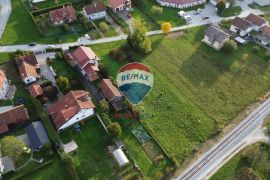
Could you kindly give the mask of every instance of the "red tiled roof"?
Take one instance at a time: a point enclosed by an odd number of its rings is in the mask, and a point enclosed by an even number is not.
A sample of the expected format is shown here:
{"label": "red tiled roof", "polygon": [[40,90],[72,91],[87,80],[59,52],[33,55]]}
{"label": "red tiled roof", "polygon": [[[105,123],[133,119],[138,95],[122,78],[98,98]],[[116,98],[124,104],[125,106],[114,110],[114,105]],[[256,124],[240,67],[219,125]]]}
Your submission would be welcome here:
{"label": "red tiled roof", "polygon": [[270,26],[264,26],[262,30],[262,34],[267,36],[270,37]]}
{"label": "red tiled roof", "polygon": [[102,93],[107,100],[110,101],[115,97],[117,97],[122,96],[120,92],[113,84],[110,79],[103,79],[100,84],[101,90]]}
{"label": "red tiled roof", "polygon": [[2,89],[5,81],[6,79],[6,75],[4,71],[2,70],[0,70],[0,89]]}
{"label": "red tiled roof", "polygon": [[87,63],[88,63],[89,60],[99,60],[95,53],[93,52],[91,48],[82,46],[78,47],[73,53],[73,56],[76,61],[77,61],[80,66],[81,67],[82,67]]}
{"label": "red tiled roof", "polygon": [[84,9],[87,15],[94,14],[99,12],[106,11],[106,7],[102,2],[98,1],[97,2],[93,2],[93,4],[85,6],[84,5]]}
{"label": "red tiled roof", "polygon": [[39,84],[33,84],[31,85],[30,85],[28,89],[31,96],[35,97],[35,98],[43,94],[43,90]]}
{"label": "red tiled roof", "polygon": [[253,24],[258,25],[256,26],[261,26],[266,23],[266,20],[263,18],[252,13],[248,15],[245,19]]}
{"label": "red tiled roof", "polygon": [[31,55],[17,57],[16,60],[16,61],[19,67],[23,62],[25,62],[29,64],[34,66],[38,66],[38,62],[36,56],[33,54],[29,54]]}
{"label": "red tiled roof", "polygon": [[89,97],[89,93],[90,92],[77,90],[78,91],[71,91],[60,99],[56,103],[49,107],[48,111],[51,116],[56,128],[58,129],[69,120],[79,112],[80,110],[85,109],[91,109],[95,107],[95,106]]}
{"label": "red tiled roof", "polygon": [[29,118],[28,114],[24,106],[25,105],[21,105],[9,110],[2,113],[0,113],[0,133],[2,133],[8,131],[8,125],[13,124],[18,124],[22,122],[27,121]]}
{"label": "red tiled roof", "polygon": [[111,8],[115,8],[127,0],[108,0],[108,3]]}
{"label": "red tiled roof", "polygon": [[25,62],[24,62],[19,66],[19,70],[21,78],[23,79],[30,76],[37,77],[38,77],[38,75],[36,71],[36,67]]}
{"label": "red tiled roof", "polygon": [[49,12],[52,22],[58,22],[70,20],[75,20],[77,19],[76,10],[71,6],[68,6],[58,9],[50,11]]}

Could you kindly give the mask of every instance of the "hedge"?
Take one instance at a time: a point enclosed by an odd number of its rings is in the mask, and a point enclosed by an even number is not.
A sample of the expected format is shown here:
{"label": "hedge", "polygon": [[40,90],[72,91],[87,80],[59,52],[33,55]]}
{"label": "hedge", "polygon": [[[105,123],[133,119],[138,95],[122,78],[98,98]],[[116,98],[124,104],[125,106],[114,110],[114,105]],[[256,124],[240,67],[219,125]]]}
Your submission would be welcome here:
{"label": "hedge", "polygon": [[36,99],[32,97],[31,96],[31,100],[34,105],[36,108],[38,114],[43,123],[44,124],[46,129],[48,133],[48,135],[51,141],[54,143],[58,142],[60,138],[59,137],[59,136],[56,131],[49,117],[45,111],[44,110],[40,102]]}
{"label": "hedge", "polygon": [[123,27],[128,27],[128,25],[119,15],[114,12],[108,7],[107,8],[106,12],[107,10],[107,12],[114,21],[119,25]]}
{"label": "hedge", "polygon": [[46,8],[40,9],[32,12],[32,14],[36,16],[37,15],[44,13],[47,13],[48,11],[58,9],[63,7],[64,6],[71,5],[71,3],[70,2],[66,2],[61,4],[60,4]]}

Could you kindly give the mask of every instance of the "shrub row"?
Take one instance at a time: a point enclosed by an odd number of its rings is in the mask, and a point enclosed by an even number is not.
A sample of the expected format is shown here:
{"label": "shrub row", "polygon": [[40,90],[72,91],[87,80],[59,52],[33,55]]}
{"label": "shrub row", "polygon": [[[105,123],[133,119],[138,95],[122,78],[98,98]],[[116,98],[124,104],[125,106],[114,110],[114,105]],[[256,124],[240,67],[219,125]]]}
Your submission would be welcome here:
{"label": "shrub row", "polygon": [[107,8],[106,12],[107,10],[107,12],[114,21],[120,26],[125,27],[123,28],[128,27],[128,25],[121,17],[108,7]]}
{"label": "shrub row", "polygon": [[61,4],[60,4],[46,8],[41,9],[33,11],[32,10],[32,14],[36,16],[37,15],[41,15],[39,14],[50,12],[48,11],[58,9],[64,6],[71,5],[71,3],[70,2],[66,2]]}

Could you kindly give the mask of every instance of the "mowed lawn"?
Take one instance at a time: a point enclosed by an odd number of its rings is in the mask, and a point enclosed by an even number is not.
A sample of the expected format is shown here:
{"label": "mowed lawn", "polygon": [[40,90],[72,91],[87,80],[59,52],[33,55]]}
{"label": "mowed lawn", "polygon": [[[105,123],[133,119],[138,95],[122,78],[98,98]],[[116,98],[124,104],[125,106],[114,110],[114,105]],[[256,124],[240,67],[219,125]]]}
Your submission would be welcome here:
{"label": "mowed lawn", "polygon": [[256,175],[263,179],[267,180],[270,179],[270,146],[267,144],[262,144],[258,143],[249,146],[236,155],[217,172],[211,179],[212,180],[227,180],[236,179],[236,177],[240,175],[241,168],[247,167],[253,169]]}
{"label": "mowed lawn", "polygon": [[[269,90],[270,69],[267,61],[262,58],[264,53],[263,49],[258,55],[252,53],[253,44],[239,48],[235,53],[225,53],[221,51],[216,51],[201,42],[203,35],[203,28],[194,28],[189,30],[181,37],[171,39],[162,35],[152,37],[153,43],[153,52],[145,57],[137,55],[134,58],[148,65],[152,70],[154,74],[155,80],[154,86],[151,92],[145,99],[141,105],[142,112],[148,114],[154,115],[153,118],[145,120],[144,122],[168,153],[176,156],[178,160],[182,161],[194,151],[204,142],[215,134],[218,128],[229,123],[238,113],[255,100]],[[113,61],[109,55],[109,52],[111,48],[120,46],[124,42],[116,42],[108,44],[91,46],[101,59],[107,66],[112,76],[115,77],[118,70],[122,65]],[[249,53],[249,59],[245,61],[241,60],[244,53]]]}

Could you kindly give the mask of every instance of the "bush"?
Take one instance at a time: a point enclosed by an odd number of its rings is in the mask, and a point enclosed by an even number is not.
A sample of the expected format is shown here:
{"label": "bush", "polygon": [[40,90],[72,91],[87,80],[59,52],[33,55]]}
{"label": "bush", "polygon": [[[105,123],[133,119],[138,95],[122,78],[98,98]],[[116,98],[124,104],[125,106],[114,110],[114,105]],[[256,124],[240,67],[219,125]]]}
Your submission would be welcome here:
{"label": "bush", "polygon": [[104,99],[100,101],[99,102],[99,106],[102,112],[108,113],[109,111],[109,106],[108,102]]}
{"label": "bush", "polygon": [[112,122],[114,123],[110,123],[107,127],[108,131],[110,132],[113,137],[118,138],[121,136],[121,130],[122,132],[120,124],[117,122]]}
{"label": "bush", "polygon": [[116,60],[118,62],[124,62],[127,58],[127,56],[124,51],[120,48],[114,48],[112,49],[111,49],[110,53],[114,60]]}
{"label": "bush", "polygon": [[151,12],[155,15],[159,15],[163,14],[163,8],[159,6],[155,5],[153,5],[151,9]]}
{"label": "bush", "polygon": [[104,125],[108,125],[112,122],[111,121],[109,117],[108,114],[103,112],[101,115],[102,121],[106,124]]}
{"label": "bush", "polygon": [[52,85],[49,85],[43,88],[43,95],[47,97],[48,99],[52,100],[57,99],[57,97],[58,91],[56,87]]}
{"label": "bush", "polygon": [[252,168],[246,167],[242,167],[244,168],[241,168],[236,178],[236,179],[241,180],[259,180],[261,179]]}
{"label": "bush", "polygon": [[59,52],[57,52],[55,56],[57,59],[63,59],[63,55]]}
{"label": "bush", "polygon": [[57,85],[61,91],[65,94],[69,92],[71,88],[71,86],[68,78],[66,77],[60,76],[57,80]]}
{"label": "bush", "polygon": [[99,28],[102,32],[106,33],[105,32],[109,31],[109,27],[107,23],[106,22],[103,22],[99,23]]}
{"label": "bush", "polygon": [[61,159],[65,165],[69,165],[74,163],[73,157],[70,155],[65,153],[61,153]]}
{"label": "bush", "polygon": [[43,83],[39,85],[43,88],[47,86],[52,85],[52,82],[48,80],[46,80],[42,82]]}
{"label": "bush", "polygon": [[226,42],[223,48],[224,51],[227,52],[232,52],[237,50],[238,48],[237,44],[234,40],[230,40]]}
{"label": "bush", "polygon": [[267,51],[265,55],[266,60],[270,60],[270,51]]}
{"label": "bush", "polygon": [[161,28],[164,34],[168,34],[171,30],[171,24],[168,22],[166,22],[162,24]]}
{"label": "bush", "polygon": [[253,46],[253,47],[252,49],[253,53],[257,54],[255,53],[259,53],[257,52],[261,49],[260,48],[259,46]]}
{"label": "bush", "polygon": [[25,146],[22,141],[13,136],[5,136],[1,141],[1,149],[4,156],[8,156],[15,162],[17,162],[21,157],[23,153],[23,147]]}
{"label": "bush", "polygon": [[104,66],[103,66],[98,69],[100,69],[100,73],[102,76],[102,77],[106,79],[109,78],[109,73],[108,69]]}
{"label": "bush", "polygon": [[242,55],[242,59],[243,61],[247,61],[249,59],[249,55],[250,54],[246,53]]}

